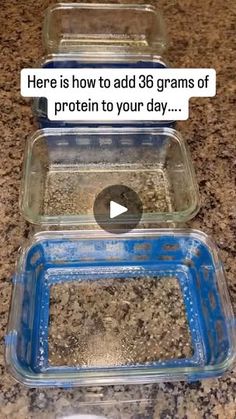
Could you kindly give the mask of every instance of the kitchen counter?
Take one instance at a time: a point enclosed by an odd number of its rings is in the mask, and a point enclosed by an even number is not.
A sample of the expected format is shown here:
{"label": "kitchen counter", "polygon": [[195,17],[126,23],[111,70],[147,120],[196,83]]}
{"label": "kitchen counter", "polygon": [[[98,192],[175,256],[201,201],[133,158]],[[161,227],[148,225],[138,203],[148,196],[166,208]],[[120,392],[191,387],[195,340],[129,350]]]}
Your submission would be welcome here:
{"label": "kitchen counter", "polygon": [[[44,418],[65,417],[83,412],[96,412],[109,418],[164,418],[187,418],[194,419],[203,418],[236,419],[236,373],[232,372],[223,378],[190,384],[184,383],[169,383],[144,387],[132,386],[98,389],[94,392],[77,389],[73,390],[48,389],[44,390],[27,389],[13,381],[5,370],[4,361],[4,338],[7,323],[11,291],[11,281],[18,249],[31,232],[19,214],[18,201],[24,145],[26,138],[36,127],[29,102],[20,96],[19,87],[20,70],[25,67],[33,67],[39,62],[43,53],[41,43],[41,27],[44,9],[52,2],[48,0],[2,0],[0,12],[0,125],[1,129],[0,160],[0,296],[1,328],[0,369],[1,373],[0,386],[0,418]],[[160,0],[158,4],[163,7],[170,43],[166,56],[171,64],[176,67],[206,67],[215,68],[217,72],[217,96],[213,98],[191,99],[190,119],[177,125],[188,142],[194,163],[201,194],[201,209],[198,215],[189,225],[211,234],[218,244],[224,264],[231,298],[236,312],[236,199],[235,176],[236,171],[235,118],[235,97],[236,83],[235,72],[236,50],[234,46],[235,36],[235,19],[232,12],[236,0],[172,0],[168,1]],[[96,400],[111,401],[107,404],[96,406]],[[148,397],[151,402],[134,402]],[[84,404],[91,401],[95,404],[87,408]]]}

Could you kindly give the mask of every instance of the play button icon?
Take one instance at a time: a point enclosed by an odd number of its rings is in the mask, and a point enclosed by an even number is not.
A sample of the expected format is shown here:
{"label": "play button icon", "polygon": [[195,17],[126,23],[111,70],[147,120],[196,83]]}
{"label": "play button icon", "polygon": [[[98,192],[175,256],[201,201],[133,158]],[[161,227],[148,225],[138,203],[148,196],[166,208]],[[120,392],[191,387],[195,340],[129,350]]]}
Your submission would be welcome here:
{"label": "play button icon", "polygon": [[111,219],[116,217],[128,211],[128,208],[125,207],[113,201],[110,201],[110,217]]}
{"label": "play button icon", "polygon": [[125,233],[135,228],[141,219],[142,215],[142,203],[137,193],[129,187],[122,185],[111,185],[100,192],[97,196],[94,203],[94,217],[99,226],[105,230],[114,233]]}

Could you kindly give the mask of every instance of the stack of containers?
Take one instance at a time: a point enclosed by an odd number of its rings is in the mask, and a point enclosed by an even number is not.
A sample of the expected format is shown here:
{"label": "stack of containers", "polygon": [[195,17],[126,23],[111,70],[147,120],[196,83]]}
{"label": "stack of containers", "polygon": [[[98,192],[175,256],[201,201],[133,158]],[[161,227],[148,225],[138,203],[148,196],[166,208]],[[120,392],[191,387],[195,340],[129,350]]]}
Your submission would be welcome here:
{"label": "stack of containers", "polygon": [[[156,382],[175,380],[194,380],[219,376],[232,367],[235,360],[235,334],[233,313],[228,294],[223,269],[216,246],[209,237],[199,231],[175,227],[193,218],[199,208],[198,190],[190,156],[182,136],[172,128],[174,122],[163,122],[114,124],[95,121],[89,125],[82,121],[73,123],[48,121],[45,102],[42,98],[34,101],[34,109],[41,128],[27,141],[20,204],[24,219],[47,230],[54,225],[54,231],[43,231],[34,235],[21,251],[15,276],[6,346],[6,361],[10,372],[18,381],[32,387],[45,386],[58,386],[62,387]],[[150,6],[138,5],[78,4],[58,4],[47,11],[44,27],[44,42],[49,54],[41,66],[49,68],[116,67],[166,67],[161,55],[166,44],[160,13]],[[85,299],[85,315],[81,317],[82,304],[81,300],[77,326],[85,332],[78,332],[78,351],[85,347],[81,362],[64,357],[61,362],[51,362],[53,355],[50,338],[51,289],[58,286],[59,292],[65,287],[69,293],[82,292],[87,287],[92,289]],[[143,202],[142,229],[135,229],[125,234],[108,233],[97,228],[93,213],[93,203],[97,194],[106,187],[122,183],[136,190]],[[100,323],[89,317],[89,309],[86,305],[94,295],[94,308]],[[150,229],[151,224],[163,228]],[[120,311],[119,324],[114,326]],[[160,325],[166,321],[166,331]],[[103,296],[106,304],[101,306]]]}

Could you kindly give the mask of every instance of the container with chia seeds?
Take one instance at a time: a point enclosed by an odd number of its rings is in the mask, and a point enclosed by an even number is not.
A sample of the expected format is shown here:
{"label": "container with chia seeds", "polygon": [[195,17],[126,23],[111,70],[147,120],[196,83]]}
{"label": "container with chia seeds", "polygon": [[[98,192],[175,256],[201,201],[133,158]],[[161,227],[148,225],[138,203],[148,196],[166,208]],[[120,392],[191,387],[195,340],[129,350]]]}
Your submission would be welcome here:
{"label": "container with chia seeds", "polygon": [[11,312],[6,340],[6,361],[12,375],[20,382],[32,387],[47,386],[71,387],[79,386],[151,383],[174,380],[197,380],[221,375],[233,366],[235,359],[235,324],[225,282],[224,274],[215,244],[203,233],[193,230],[166,229],[150,230],[134,230],[124,235],[109,234],[103,231],[71,231],[36,233],[29,243],[22,249],[14,281]]}
{"label": "container with chia seeds", "polygon": [[[187,146],[181,135],[176,131],[170,128],[145,127],[133,128],[118,128],[106,127],[92,128],[78,127],[39,130],[28,139],[25,151],[24,169],[20,201],[21,210],[23,215],[29,222],[46,226],[53,225],[75,225],[80,226],[96,224],[94,216],[94,203],[97,196],[106,188],[116,185],[123,185],[133,190],[139,197],[142,203],[142,217],[140,221],[145,224],[164,225],[172,223],[184,222],[192,218],[197,212],[199,208],[199,194],[194,172]],[[135,224],[136,219],[132,211],[128,211],[129,225]],[[106,207],[100,215],[105,217]]]}

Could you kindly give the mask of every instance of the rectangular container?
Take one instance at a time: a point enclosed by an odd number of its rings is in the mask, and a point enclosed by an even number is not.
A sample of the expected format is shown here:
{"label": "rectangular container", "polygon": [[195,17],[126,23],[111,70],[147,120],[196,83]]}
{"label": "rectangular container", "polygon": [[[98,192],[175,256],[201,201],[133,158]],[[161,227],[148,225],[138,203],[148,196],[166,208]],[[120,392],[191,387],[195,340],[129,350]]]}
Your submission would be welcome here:
{"label": "rectangular container", "polygon": [[166,37],[163,23],[163,19],[159,10],[150,5],[142,4],[122,4],[74,3],[57,3],[47,9],[44,22],[43,31],[43,38],[44,46],[48,53],[64,53],[91,49],[92,51],[101,49],[102,53],[108,51],[131,51],[135,52],[139,51],[152,52],[156,54],[162,52],[166,46]]}
{"label": "rectangular container", "polygon": [[[183,222],[189,220],[197,213],[199,206],[198,190],[190,157],[184,141],[179,133],[174,130],[165,128],[101,128],[47,129],[38,131],[29,139],[26,146],[20,206],[23,215],[30,223],[46,225],[78,225],[95,224],[93,212],[93,207],[96,196],[106,187],[114,185],[124,185],[130,187],[138,194],[143,204],[143,212],[141,223],[160,223]],[[132,213],[129,217],[129,222],[132,227]],[[134,217],[134,225],[138,218]]]}
{"label": "rectangular container", "polygon": [[[165,68],[166,64],[161,56],[166,46],[166,38],[163,21],[160,11],[150,5],[122,4],[101,4],[59,3],[49,8],[46,13],[43,28],[44,47],[48,55],[41,62],[42,68],[125,68]],[[47,116],[47,100],[43,98],[35,98],[33,104],[33,111],[37,118],[41,128],[54,127],[70,127],[88,124],[82,120],[74,121],[50,121]],[[129,125],[151,125],[141,121],[120,121],[112,126]],[[157,126],[173,126],[175,121],[151,121]],[[90,125],[101,123],[111,125],[109,121],[90,121]]]}
{"label": "rectangular container", "polygon": [[[162,229],[156,230],[134,231],[125,235],[112,235],[101,231],[47,232],[36,234],[28,245],[22,249],[14,279],[14,286],[6,345],[6,361],[10,372],[20,382],[32,387],[45,386],[79,386],[148,383],[175,380],[197,380],[221,375],[233,366],[235,359],[235,321],[230,303],[221,262],[215,244],[204,234],[195,230]],[[55,352],[61,354],[55,361]],[[77,354],[80,360],[73,359]]]}

